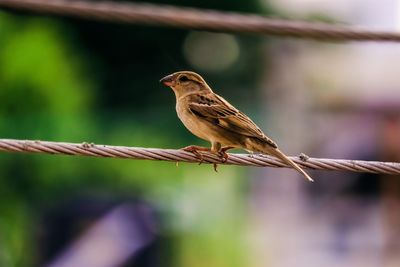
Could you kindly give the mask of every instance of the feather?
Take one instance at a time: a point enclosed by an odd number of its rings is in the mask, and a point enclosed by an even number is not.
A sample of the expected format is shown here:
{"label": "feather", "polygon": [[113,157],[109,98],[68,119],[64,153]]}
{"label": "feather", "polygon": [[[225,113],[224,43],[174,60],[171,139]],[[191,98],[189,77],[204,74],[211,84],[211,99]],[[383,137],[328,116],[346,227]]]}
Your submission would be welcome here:
{"label": "feather", "polygon": [[232,132],[264,141],[272,147],[277,148],[276,143],[266,136],[256,124],[251,119],[234,107],[221,97],[213,93],[202,95],[190,95],[191,98],[189,102],[189,109],[200,119],[206,120],[216,125]]}

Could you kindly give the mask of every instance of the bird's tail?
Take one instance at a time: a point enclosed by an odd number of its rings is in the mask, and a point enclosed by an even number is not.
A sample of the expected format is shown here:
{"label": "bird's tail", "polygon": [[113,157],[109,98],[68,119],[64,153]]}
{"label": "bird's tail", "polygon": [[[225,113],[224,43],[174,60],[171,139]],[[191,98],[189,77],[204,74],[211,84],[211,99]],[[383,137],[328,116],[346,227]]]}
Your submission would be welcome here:
{"label": "bird's tail", "polygon": [[258,149],[261,147],[259,145],[257,150],[260,150],[261,153],[264,153],[276,157],[289,165],[295,169],[300,173],[307,179],[311,182],[315,181],[298,165],[289,158],[281,151],[277,148],[275,148],[271,146],[268,144],[263,144],[262,147],[262,149]]}

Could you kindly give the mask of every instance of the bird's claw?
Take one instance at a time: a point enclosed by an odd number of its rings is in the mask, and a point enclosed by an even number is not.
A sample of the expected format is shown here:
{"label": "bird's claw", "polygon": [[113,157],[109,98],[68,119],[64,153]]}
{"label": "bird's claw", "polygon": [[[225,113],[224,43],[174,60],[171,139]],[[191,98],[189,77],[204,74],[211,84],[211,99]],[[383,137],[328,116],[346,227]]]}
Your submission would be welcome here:
{"label": "bird's claw", "polygon": [[228,159],[229,156],[228,155],[226,152],[228,150],[233,148],[234,147],[227,146],[222,148],[218,151],[218,155],[221,159],[222,163],[225,163]]}
{"label": "bird's claw", "polygon": [[214,171],[217,172],[219,171],[217,169],[218,165],[219,164],[214,163],[213,162]]}
{"label": "bird's claw", "polygon": [[221,162],[224,163],[226,162],[228,158],[228,154],[224,151],[220,151],[219,150],[218,155],[221,159]]}
{"label": "bird's claw", "polygon": [[[222,158],[221,159],[222,164],[223,163],[227,162],[228,158],[229,158],[229,155],[225,152],[228,150],[234,148],[230,146],[227,146],[222,148],[217,152],[218,157]],[[217,166],[219,166],[215,163],[213,163],[215,172],[219,172],[217,170]]]}
{"label": "bird's claw", "polygon": [[209,149],[201,147],[193,146],[188,146],[181,149],[184,150],[184,151],[193,153],[199,160],[199,165],[200,165],[204,162],[204,158],[202,154],[199,151],[199,150],[208,151]]}
{"label": "bird's claw", "polygon": [[[182,148],[183,151],[190,152],[194,154],[199,160],[199,165],[203,163],[204,162],[204,158],[202,154],[198,151],[210,151],[210,149],[208,148],[197,146],[189,146]],[[226,152],[229,148],[230,149],[234,147],[223,147],[216,153],[218,157],[222,158],[221,159],[221,162],[224,163],[227,161],[229,156],[228,155]],[[213,163],[214,171],[218,172],[217,169],[218,166],[217,163]]]}

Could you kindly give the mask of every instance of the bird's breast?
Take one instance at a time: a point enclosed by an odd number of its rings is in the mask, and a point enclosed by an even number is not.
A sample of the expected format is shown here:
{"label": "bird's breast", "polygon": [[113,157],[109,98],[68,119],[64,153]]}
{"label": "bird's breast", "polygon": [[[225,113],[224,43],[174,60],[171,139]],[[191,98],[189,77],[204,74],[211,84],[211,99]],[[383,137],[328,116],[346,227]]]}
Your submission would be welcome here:
{"label": "bird's breast", "polygon": [[201,120],[194,115],[190,110],[188,106],[183,103],[177,103],[176,108],[177,114],[179,118],[188,130],[193,134],[200,138],[208,141],[212,141],[213,138],[210,134],[210,126],[208,123]]}

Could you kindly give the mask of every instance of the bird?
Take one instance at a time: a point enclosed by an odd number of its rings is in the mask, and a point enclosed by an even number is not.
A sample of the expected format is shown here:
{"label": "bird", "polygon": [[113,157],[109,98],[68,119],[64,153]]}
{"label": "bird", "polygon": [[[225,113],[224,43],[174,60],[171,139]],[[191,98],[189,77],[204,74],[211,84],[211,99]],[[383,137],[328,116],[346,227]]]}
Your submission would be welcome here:
{"label": "bird", "polygon": [[[187,129],[196,136],[211,143],[211,148],[191,145],[183,148],[184,151],[191,152],[199,158],[201,163],[204,159],[199,151],[208,151],[218,155],[224,163],[228,158],[227,150],[235,148],[240,148],[252,153],[258,153],[271,155],[281,160],[292,167],[304,176],[308,181],[314,181],[303,169],[289,158],[280,150],[275,142],[263,133],[263,132],[251,119],[232,105],[222,97],[215,93],[202,77],[197,73],[190,71],[178,71],[162,78],[160,82],[164,85],[172,89],[176,98],[176,111],[179,118]],[[217,171],[216,163],[213,168]]]}

